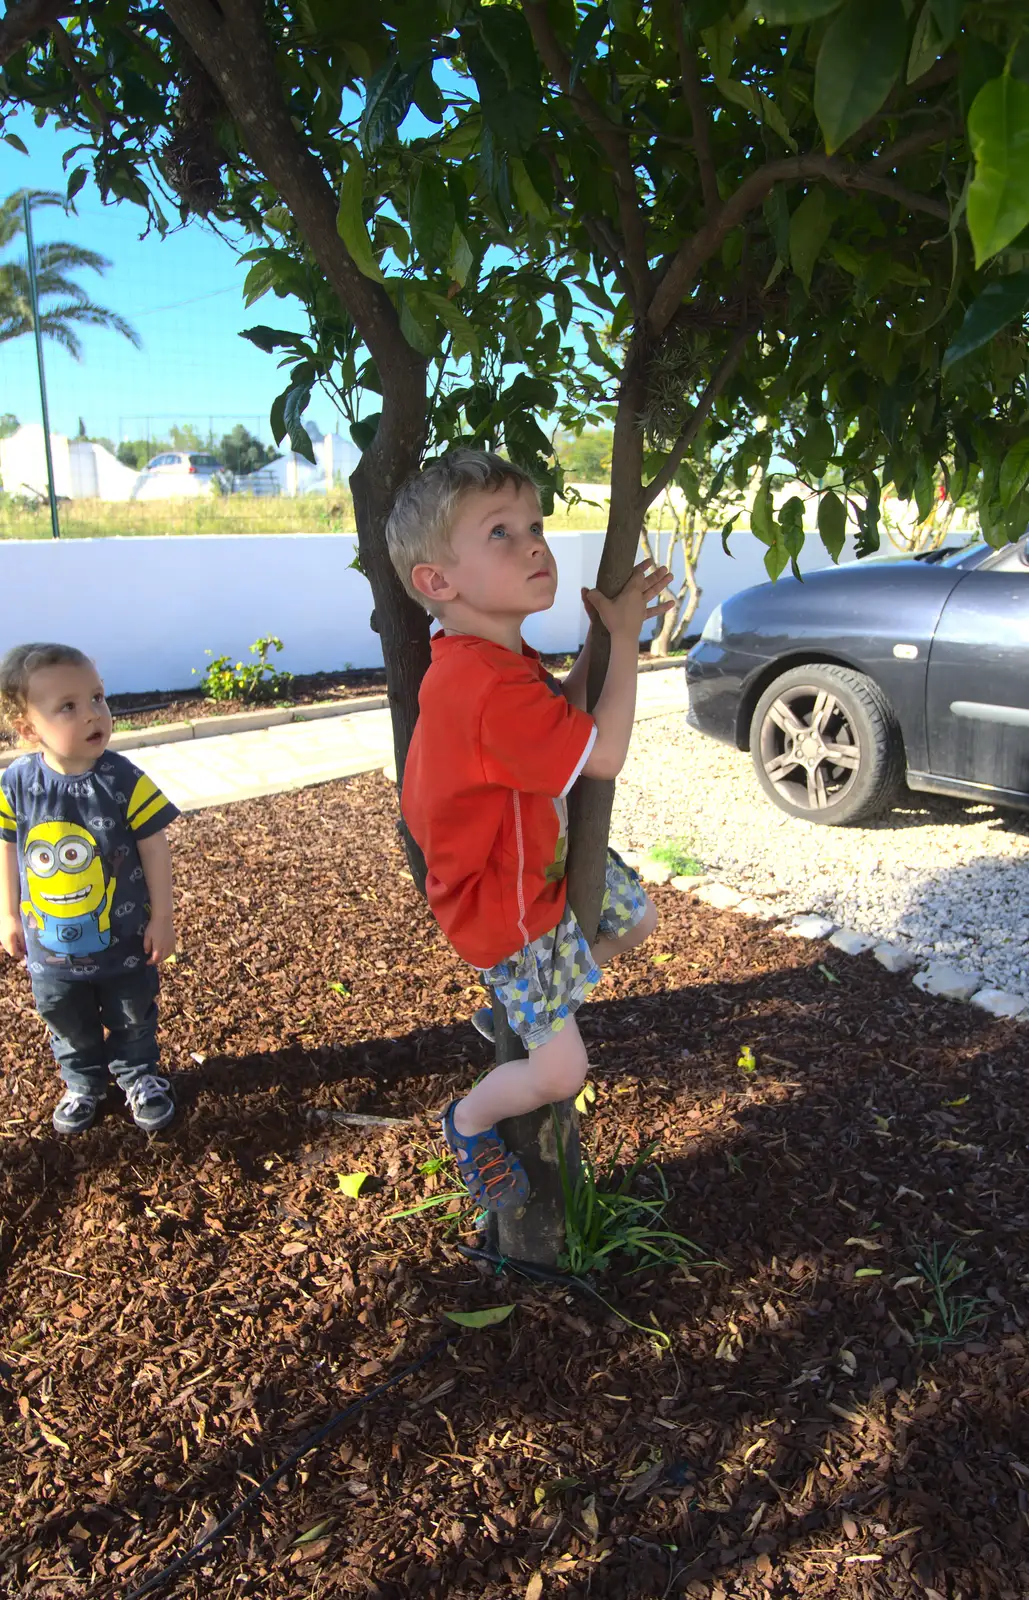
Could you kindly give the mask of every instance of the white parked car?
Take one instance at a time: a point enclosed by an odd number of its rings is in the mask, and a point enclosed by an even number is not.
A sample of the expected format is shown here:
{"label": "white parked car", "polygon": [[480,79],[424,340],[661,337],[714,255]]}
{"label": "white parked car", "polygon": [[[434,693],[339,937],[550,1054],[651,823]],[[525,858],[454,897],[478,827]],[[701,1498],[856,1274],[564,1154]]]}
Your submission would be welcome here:
{"label": "white parked car", "polygon": [[187,497],[231,492],[232,476],[211,453],[179,451],[162,453],[152,458],[138,476],[130,497],[133,500],[150,500]]}

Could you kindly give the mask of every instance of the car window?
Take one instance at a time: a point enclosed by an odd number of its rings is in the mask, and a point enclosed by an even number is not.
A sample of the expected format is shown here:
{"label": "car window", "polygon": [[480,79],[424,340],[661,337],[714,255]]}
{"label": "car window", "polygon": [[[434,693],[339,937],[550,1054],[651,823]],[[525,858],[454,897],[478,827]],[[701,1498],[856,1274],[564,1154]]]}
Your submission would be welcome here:
{"label": "car window", "polygon": [[199,467],[216,468],[218,465],[216,458],[209,454],[192,454],[189,458],[192,465]]}
{"label": "car window", "polygon": [[161,454],[151,459],[148,464],[148,470],[162,466],[167,464],[172,458],[166,454]]}

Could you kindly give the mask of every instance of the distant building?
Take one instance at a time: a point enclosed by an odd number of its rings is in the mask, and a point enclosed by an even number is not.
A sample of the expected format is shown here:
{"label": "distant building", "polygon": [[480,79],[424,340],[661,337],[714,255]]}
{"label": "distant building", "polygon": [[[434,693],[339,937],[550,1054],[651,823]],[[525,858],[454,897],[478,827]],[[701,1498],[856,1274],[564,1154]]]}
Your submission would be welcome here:
{"label": "distant building", "polygon": [[[125,466],[105,447],[80,438],[72,439],[52,432],[50,437],[55,493],[62,498],[96,498],[111,501],[128,501],[138,475],[134,470]],[[0,440],[0,482],[7,493],[29,495],[45,501],[48,495],[47,472],[42,424],[24,424],[13,434]]]}

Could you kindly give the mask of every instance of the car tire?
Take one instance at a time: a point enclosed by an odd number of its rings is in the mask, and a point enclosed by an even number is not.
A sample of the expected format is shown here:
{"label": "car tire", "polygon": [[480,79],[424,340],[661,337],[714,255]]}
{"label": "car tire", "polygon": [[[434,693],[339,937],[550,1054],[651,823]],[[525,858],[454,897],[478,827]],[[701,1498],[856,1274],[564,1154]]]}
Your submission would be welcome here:
{"label": "car tire", "polygon": [[900,728],[887,698],[872,679],[856,671],[827,663],[789,669],[766,688],[756,705],[750,728],[750,748],[759,782],[774,803],[789,814],[827,825],[852,825],[866,822],[889,810],[897,798],[904,776],[904,756]]}

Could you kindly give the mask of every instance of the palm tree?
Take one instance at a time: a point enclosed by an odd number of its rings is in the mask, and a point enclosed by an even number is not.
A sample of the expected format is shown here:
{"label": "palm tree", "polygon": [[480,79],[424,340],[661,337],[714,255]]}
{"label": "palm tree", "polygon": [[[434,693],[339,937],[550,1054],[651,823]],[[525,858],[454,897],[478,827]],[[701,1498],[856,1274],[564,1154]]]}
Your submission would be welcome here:
{"label": "palm tree", "polygon": [[[112,264],[100,254],[70,243],[57,242],[36,246],[35,252],[41,333],[59,343],[75,360],[82,360],[82,348],[76,329],[86,326],[103,327],[117,331],[139,348],[142,340],[129,323],[117,313],[92,302],[87,292],[69,275],[89,269],[102,275]],[[17,260],[0,262],[0,343],[33,332],[28,266]],[[18,190],[0,204],[0,250],[8,247],[24,233],[23,190]],[[64,205],[63,197],[52,191],[30,191],[33,207]]]}

